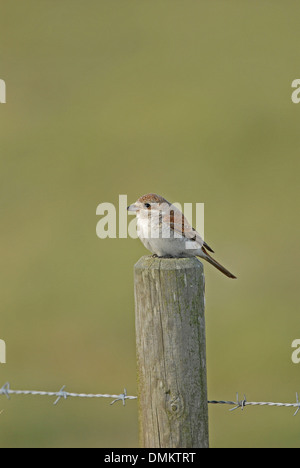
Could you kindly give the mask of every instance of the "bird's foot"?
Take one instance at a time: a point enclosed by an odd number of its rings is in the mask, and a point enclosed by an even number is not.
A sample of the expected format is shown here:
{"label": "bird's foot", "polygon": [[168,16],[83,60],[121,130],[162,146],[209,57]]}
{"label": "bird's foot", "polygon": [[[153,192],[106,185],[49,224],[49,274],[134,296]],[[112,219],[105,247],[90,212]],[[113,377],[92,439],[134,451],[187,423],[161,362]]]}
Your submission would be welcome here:
{"label": "bird's foot", "polygon": [[152,258],[167,258],[165,259],[170,258],[175,258],[171,255],[160,255],[154,254],[153,253]]}

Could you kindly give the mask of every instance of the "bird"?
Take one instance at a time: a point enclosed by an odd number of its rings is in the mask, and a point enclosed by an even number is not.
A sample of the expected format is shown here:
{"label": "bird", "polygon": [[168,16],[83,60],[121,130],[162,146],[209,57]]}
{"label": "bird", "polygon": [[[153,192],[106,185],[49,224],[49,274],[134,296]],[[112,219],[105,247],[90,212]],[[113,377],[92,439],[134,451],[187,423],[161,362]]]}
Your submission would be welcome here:
{"label": "bird", "polygon": [[161,196],[154,193],[150,193],[140,197],[136,202],[128,206],[127,210],[136,213],[137,221],[137,232],[138,236],[146,248],[156,257],[164,258],[197,257],[205,260],[212,265],[229,278],[236,279],[236,276],[229,271],[213,258],[209,253],[214,253],[213,249],[203,240],[198,232],[193,228],[180,210]]}

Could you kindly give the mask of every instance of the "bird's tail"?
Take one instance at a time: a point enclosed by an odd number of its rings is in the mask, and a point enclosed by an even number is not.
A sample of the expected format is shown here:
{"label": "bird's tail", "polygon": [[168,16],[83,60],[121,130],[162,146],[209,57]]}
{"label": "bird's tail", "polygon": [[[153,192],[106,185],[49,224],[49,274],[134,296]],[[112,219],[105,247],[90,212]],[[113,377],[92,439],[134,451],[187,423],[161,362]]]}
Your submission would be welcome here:
{"label": "bird's tail", "polygon": [[236,276],[235,276],[219,263],[209,255],[204,247],[202,247],[203,257],[201,254],[200,258],[203,258],[229,278],[236,279]]}

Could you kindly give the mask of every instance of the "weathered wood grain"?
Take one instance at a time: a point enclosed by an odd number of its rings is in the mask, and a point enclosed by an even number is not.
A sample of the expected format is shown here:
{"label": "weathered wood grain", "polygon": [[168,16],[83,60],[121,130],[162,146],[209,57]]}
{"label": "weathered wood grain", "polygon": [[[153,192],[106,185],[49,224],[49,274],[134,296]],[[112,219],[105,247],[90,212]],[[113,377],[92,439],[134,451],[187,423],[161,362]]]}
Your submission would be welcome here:
{"label": "weathered wood grain", "polygon": [[138,391],[140,438],[140,446],[150,448],[208,448],[208,411],[207,396],[204,297],[205,282],[202,263],[195,258],[165,259],[149,257],[142,257],[135,266],[136,347],[137,351]]}

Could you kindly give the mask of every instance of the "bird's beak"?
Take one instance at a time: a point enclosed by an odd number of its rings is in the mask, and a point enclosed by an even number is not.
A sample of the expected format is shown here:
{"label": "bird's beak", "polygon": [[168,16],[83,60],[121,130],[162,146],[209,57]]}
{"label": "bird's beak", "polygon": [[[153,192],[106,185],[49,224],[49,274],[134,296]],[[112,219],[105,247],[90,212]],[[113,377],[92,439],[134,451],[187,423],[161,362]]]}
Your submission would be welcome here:
{"label": "bird's beak", "polygon": [[133,204],[129,206],[128,206],[127,210],[130,211],[131,211],[135,212],[139,210],[139,207],[134,204]]}

